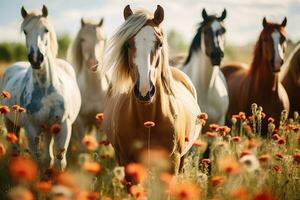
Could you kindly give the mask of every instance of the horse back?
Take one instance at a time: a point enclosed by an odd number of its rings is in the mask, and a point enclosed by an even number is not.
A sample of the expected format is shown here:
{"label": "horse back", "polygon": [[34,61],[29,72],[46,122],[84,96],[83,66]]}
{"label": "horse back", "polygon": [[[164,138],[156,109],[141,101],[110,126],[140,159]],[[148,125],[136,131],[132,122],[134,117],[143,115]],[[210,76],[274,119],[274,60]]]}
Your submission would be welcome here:
{"label": "horse back", "polygon": [[247,69],[247,66],[245,64],[241,63],[234,63],[232,64],[223,66],[222,68],[221,66],[221,70],[224,75],[227,81],[231,75]]}

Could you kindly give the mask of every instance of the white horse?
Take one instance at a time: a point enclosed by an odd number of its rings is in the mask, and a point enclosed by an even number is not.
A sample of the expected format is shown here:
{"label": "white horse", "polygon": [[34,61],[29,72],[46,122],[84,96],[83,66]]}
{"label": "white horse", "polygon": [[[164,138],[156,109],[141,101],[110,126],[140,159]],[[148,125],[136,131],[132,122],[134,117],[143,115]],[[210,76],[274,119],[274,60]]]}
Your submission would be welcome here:
{"label": "white horse", "polygon": [[68,59],[72,64],[75,69],[78,83],[81,92],[82,98],[82,106],[79,114],[73,126],[73,132],[76,137],[76,141],[81,141],[87,131],[90,131],[97,123],[95,117],[98,112],[103,112],[104,108],[103,104],[106,93],[108,86],[108,80],[104,77],[101,76],[101,73],[97,72],[97,68],[102,66],[104,49],[106,40],[105,35],[102,29],[103,21],[103,17],[99,23],[86,22],[81,18],[81,28],[72,44],[68,50]]}
{"label": "white horse", "polygon": [[[6,71],[3,78],[3,89],[10,91],[11,95],[11,99],[5,99],[4,103],[10,106],[17,104],[25,108],[27,112],[21,115],[19,120],[15,122],[13,113],[6,115],[5,122],[8,131],[14,131],[14,126],[24,127],[29,143],[29,147],[32,154],[36,157],[37,151],[37,145],[35,141],[40,135],[42,131],[41,125],[46,124],[50,127],[54,124],[60,124],[61,131],[51,137],[51,133],[45,133],[45,147],[48,148],[44,152],[43,164],[53,166],[54,164],[64,170],[67,164],[66,158],[66,154],[71,135],[71,127],[79,112],[81,104],[81,98],[79,89],[76,80],[75,72],[70,64],[63,60],[56,58],[58,47],[56,35],[52,25],[47,17],[48,13],[47,7],[43,6],[42,12],[35,11],[29,13],[22,7],[21,12],[23,19],[21,28],[26,37],[26,44],[29,62],[17,62],[10,66]],[[54,157],[53,146],[54,142],[56,149],[56,160]],[[19,133],[19,127],[16,132]]]}
{"label": "white horse", "polygon": [[223,22],[226,16],[226,10],[223,11],[221,17],[217,17],[214,15],[207,15],[205,9],[202,10],[203,21],[200,25],[190,47],[189,54],[182,69],[191,79],[197,91],[197,95],[198,103],[202,111],[208,113],[208,124],[210,123],[225,124],[225,116],[227,112],[229,104],[229,100],[226,81],[224,76],[219,67],[224,54],[224,40],[225,28]]}

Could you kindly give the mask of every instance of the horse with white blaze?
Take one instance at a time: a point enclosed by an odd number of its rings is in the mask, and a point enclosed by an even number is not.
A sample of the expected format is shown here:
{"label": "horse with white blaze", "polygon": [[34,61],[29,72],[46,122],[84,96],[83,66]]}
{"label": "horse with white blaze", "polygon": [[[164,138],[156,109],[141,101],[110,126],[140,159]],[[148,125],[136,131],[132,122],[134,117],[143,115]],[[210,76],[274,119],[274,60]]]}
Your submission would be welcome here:
{"label": "horse with white blaze", "polygon": [[225,118],[229,104],[229,98],[227,90],[227,86],[225,78],[223,74],[220,70],[220,66],[224,53],[225,33],[224,20],[226,17],[226,10],[223,11],[220,17],[213,15],[208,15],[205,9],[202,10],[203,23],[201,22],[196,34],[194,37],[190,47],[189,54],[182,68],[182,69],[191,79],[197,91],[197,97],[198,103],[202,111],[208,113],[208,118],[207,122],[208,124],[212,123],[223,124],[225,123]]}
{"label": "horse with white blaze", "polygon": [[[19,120],[14,120],[14,114],[10,113],[5,116],[5,124],[8,132],[15,131],[18,136],[20,127],[24,128],[28,139],[30,152],[37,158],[38,145],[36,142],[43,131],[45,140],[45,148],[42,160],[43,166],[48,167],[50,161],[50,166],[54,165],[64,170],[67,164],[66,158],[66,154],[71,135],[71,127],[79,112],[81,104],[81,98],[79,89],[76,80],[75,72],[70,64],[63,60],[56,58],[58,47],[56,35],[53,27],[48,17],[48,11],[45,5],[43,7],[42,12],[38,11],[28,12],[22,7],[21,12],[23,19],[21,28],[25,35],[29,62],[17,62],[8,67],[4,74],[2,87],[11,93],[11,99],[5,99],[3,103],[9,106],[17,104],[25,108],[27,112],[21,115]],[[50,127],[57,124],[60,126],[60,132],[54,135],[50,133],[49,129],[43,130],[41,125],[46,125]],[[55,144],[55,153],[53,145]]]}

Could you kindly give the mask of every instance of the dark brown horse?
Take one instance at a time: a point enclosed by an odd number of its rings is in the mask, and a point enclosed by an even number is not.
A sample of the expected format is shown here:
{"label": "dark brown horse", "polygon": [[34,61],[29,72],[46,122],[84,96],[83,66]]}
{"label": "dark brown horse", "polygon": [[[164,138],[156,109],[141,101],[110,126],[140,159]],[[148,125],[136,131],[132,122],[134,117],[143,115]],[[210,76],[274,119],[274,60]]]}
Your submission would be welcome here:
{"label": "dark brown horse", "polygon": [[288,94],[290,102],[290,108],[291,114],[295,111],[300,111],[300,60],[300,45],[298,45],[290,56],[287,62],[287,66],[286,66],[282,75],[282,83],[286,90]]}
{"label": "dark brown horse", "polygon": [[251,115],[251,104],[256,103],[262,107],[267,116],[273,117],[278,124],[281,112],[284,109],[289,110],[289,102],[287,94],[279,79],[279,73],[284,61],[283,55],[286,47],[286,33],[285,28],[287,21],[286,17],[281,24],[271,23],[264,18],[263,21],[263,29],[255,46],[253,60],[249,68],[241,65],[237,65],[225,66],[222,70],[227,80],[228,85],[230,102],[228,114],[227,116],[230,117],[234,114],[236,114],[241,111],[245,112],[249,115]]}
{"label": "dark brown horse", "polygon": [[[110,90],[108,94],[104,112],[105,117],[103,123],[103,128],[114,147],[120,164],[125,165],[130,162],[134,162],[138,161],[140,150],[147,148],[164,148],[170,155],[173,159],[174,172],[178,172],[183,159],[182,158],[192,145],[197,138],[201,129],[201,124],[197,122],[197,116],[200,111],[196,98],[196,92],[194,87],[188,77],[178,69],[170,67],[168,61],[167,45],[166,38],[163,32],[161,23],[164,17],[164,12],[162,7],[158,6],[154,14],[144,11],[132,12],[128,5],[124,10],[125,21],[112,38],[108,45],[108,56],[105,62],[104,69],[104,73],[112,72]],[[150,139],[148,129],[143,126],[145,121],[150,121],[155,122],[155,127],[151,128]]]}

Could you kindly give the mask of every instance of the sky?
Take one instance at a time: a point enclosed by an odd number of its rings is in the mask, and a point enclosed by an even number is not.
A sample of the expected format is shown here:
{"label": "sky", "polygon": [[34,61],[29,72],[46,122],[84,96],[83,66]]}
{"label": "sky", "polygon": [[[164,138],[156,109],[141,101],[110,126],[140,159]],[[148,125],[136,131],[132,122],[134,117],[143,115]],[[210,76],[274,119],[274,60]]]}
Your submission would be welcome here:
{"label": "sky", "polygon": [[300,40],[300,0],[0,0],[0,41],[24,41],[24,37],[19,30],[22,19],[20,12],[22,4],[27,10],[36,9],[41,9],[44,3],[48,8],[49,16],[54,25],[57,33],[69,33],[73,38],[80,27],[80,20],[82,16],[87,19],[100,20],[104,16],[104,30],[109,38],[123,22],[123,10],[126,5],[130,4],[132,9],[144,8],[154,12],[158,3],[164,8],[165,14],[163,25],[166,31],[174,29],[180,33],[187,42],[190,42],[195,33],[198,23],[202,20],[201,13],[203,8],[206,8],[208,14],[220,14],[225,7],[227,10],[227,17],[225,20],[227,31],[226,37],[228,42],[237,45],[244,45],[257,39],[258,35],[262,28],[262,20],[265,15],[269,21],[277,22],[281,22],[285,16],[288,18],[287,27],[289,38],[295,41]]}

